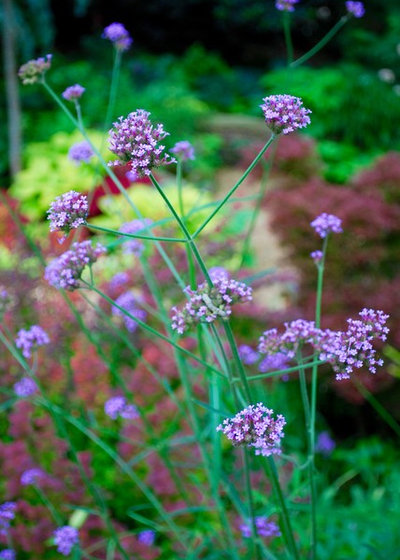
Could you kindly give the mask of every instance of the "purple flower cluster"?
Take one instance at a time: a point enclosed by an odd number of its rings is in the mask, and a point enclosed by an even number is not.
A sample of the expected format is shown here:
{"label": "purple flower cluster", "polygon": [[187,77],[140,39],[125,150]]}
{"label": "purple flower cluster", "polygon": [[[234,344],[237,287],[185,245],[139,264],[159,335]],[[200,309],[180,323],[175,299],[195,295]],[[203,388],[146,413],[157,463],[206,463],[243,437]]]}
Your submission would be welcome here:
{"label": "purple flower cluster", "polygon": [[[281,535],[279,528],[276,523],[272,521],[268,521],[268,518],[264,516],[255,516],[254,521],[257,535],[267,538],[276,537]],[[250,538],[252,535],[251,522],[240,524],[240,529],[244,538]]]}
{"label": "purple flower cluster", "polygon": [[127,403],[125,397],[117,396],[118,397],[113,397],[107,400],[104,406],[104,411],[110,418],[114,420],[120,417],[126,419],[135,419],[139,417],[138,409],[133,405]]}
{"label": "purple flower cluster", "polygon": [[128,50],[132,44],[133,40],[124,26],[120,23],[114,22],[105,28],[103,32],[103,38],[110,40],[115,46],[118,50],[123,51]]}
{"label": "purple flower cluster", "polygon": [[271,355],[280,353],[288,359],[293,359],[298,351],[303,345],[308,344],[318,353],[319,359],[330,363],[336,375],[336,380],[347,379],[354,370],[366,366],[371,373],[376,373],[376,367],[384,364],[381,359],[376,360],[376,351],[372,344],[374,340],[385,341],[389,331],[386,324],[388,317],[382,310],[364,309],[359,313],[360,319],[347,319],[348,327],[346,331],[333,331],[329,329],[323,330],[316,327],[313,321],[298,320],[285,324],[285,331],[280,335],[276,329],[266,330],[260,338],[258,348],[259,352]]}
{"label": "purple flower cluster", "polygon": [[5,535],[9,528],[11,521],[15,518],[16,502],[5,502],[2,504],[0,504],[0,535]]}
{"label": "purple flower cluster", "polygon": [[325,456],[329,456],[335,448],[336,444],[327,431],[322,431],[318,436],[315,447],[315,451]]}
{"label": "purple flower cluster", "polygon": [[263,98],[264,103],[260,106],[264,114],[265,120],[267,125],[274,134],[287,134],[296,130],[296,129],[303,128],[309,125],[311,121],[309,115],[311,111],[303,106],[303,102],[300,98],[284,94],[286,95],[273,95]]}
{"label": "purple flower cluster", "polygon": [[38,468],[32,468],[23,472],[21,476],[20,481],[23,486],[33,485],[37,483],[37,481],[44,478],[45,474],[42,469]]}
{"label": "purple flower cluster", "polygon": [[86,266],[90,266],[95,263],[100,255],[107,251],[99,242],[94,248],[89,240],[81,242],[76,242],[72,244],[72,248],[53,260],[45,269],[45,278],[48,283],[58,289],[65,289],[69,291],[73,291],[81,286],[79,281]]}
{"label": "purple flower cluster", "polygon": [[243,446],[254,447],[256,455],[268,456],[281,453],[280,446],[281,440],[284,435],[283,428],[286,423],[285,419],[282,415],[278,415],[276,419],[273,418],[274,411],[265,407],[261,402],[256,405],[251,405],[239,412],[232,418],[224,420],[216,429],[223,432],[231,441],[234,446]]}
{"label": "purple flower cluster", "polygon": [[322,260],[323,256],[323,252],[319,250],[316,250],[310,253],[311,258],[314,260],[314,261],[317,266]]}
{"label": "purple flower cluster", "polygon": [[219,318],[226,319],[232,314],[232,305],[245,302],[251,301],[252,297],[252,288],[241,282],[225,277],[222,275],[217,275],[213,280],[213,287],[209,286],[207,282],[201,283],[196,291],[187,286],[184,291],[189,296],[189,300],[181,310],[175,307],[172,308],[173,313],[172,318],[172,329],[176,330],[179,334],[183,334],[187,330],[193,325],[202,322],[210,323]]}
{"label": "purple flower cluster", "polygon": [[242,361],[246,365],[254,365],[259,361],[258,370],[263,373],[270,371],[278,370],[287,368],[289,359],[287,355],[283,353],[277,353],[268,355],[259,362],[261,356],[261,354],[248,345],[240,345],[238,348],[239,355]]}
{"label": "purple flower cluster", "polygon": [[37,325],[33,325],[29,330],[21,329],[17,334],[15,341],[16,347],[22,349],[22,353],[25,358],[30,358],[33,349],[39,346],[49,344],[50,340],[47,334],[41,327]]}
{"label": "purple flower cluster", "polygon": [[354,17],[359,18],[363,17],[365,13],[365,10],[363,2],[357,1],[346,1],[345,4],[347,11],[354,16]]}
{"label": "purple flower cluster", "polygon": [[332,214],[323,213],[320,215],[311,222],[311,226],[321,238],[325,238],[329,233],[341,233],[343,232],[341,219],[336,216]]}
{"label": "purple flower cluster", "polygon": [[148,176],[153,168],[176,161],[168,155],[162,153],[166,147],[158,143],[170,134],[165,132],[161,123],[153,126],[149,118],[149,112],[140,109],[130,113],[126,118],[120,117],[118,121],[113,124],[114,128],[109,131],[109,149],[120,158],[115,161],[109,162],[109,166],[130,163],[132,171],[136,172],[139,177]]}
{"label": "purple flower cluster", "polygon": [[[120,295],[115,301],[116,304],[125,310],[133,317],[141,321],[145,321],[147,317],[147,312],[139,307],[137,298],[129,291]],[[137,330],[138,324],[134,319],[128,316],[122,311],[118,308],[113,306],[112,311],[113,315],[122,317],[124,321],[126,328],[132,333]]]}
{"label": "purple flower cluster", "polygon": [[21,398],[26,398],[34,394],[37,390],[37,384],[32,378],[28,377],[22,377],[19,381],[14,384],[14,391],[17,396]]}
{"label": "purple flower cluster", "polygon": [[122,287],[129,282],[129,276],[127,272],[126,271],[122,271],[115,274],[110,281],[110,286],[112,289],[116,289]]}
{"label": "purple flower cluster", "polygon": [[10,549],[5,549],[0,552],[0,560],[14,560],[16,559],[16,555],[14,550]]}
{"label": "purple flower cluster", "polygon": [[140,532],[137,537],[139,542],[147,546],[151,546],[154,544],[155,540],[155,531],[151,530],[145,530],[141,532]]}
{"label": "purple flower cluster", "polygon": [[45,57],[40,57],[40,58],[31,60],[21,66],[18,72],[18,75],[21,79],[24,85],[36,83],[43,78],[45,73],[51,66],[52,55],[50,54]]}
{"label": "purple flower cluster", "polygon": [[243,344],[238,347],[238,352],[243,364],[248,365],[252,365],[256,363],[259,359],[260,357],[259,353],[250,346],[248,345]]}
{"label": "purple flower cluster", "polygon": [[9,309],[12,302],[12,298],[11,297],[5,289],[0,287],[0,317]]}
{"label": "purple flower cluster", "polygon": [[[133,220],[122,225],[119,230],[121,233],[130,234],[135,234],[141,231],[148,226],[152,225],[152,220],[147,218],[143,219],[139,219]],[[124,253],[131,253],[139,257],[142,253],[144,249],[144,244],[138,239],[133,238],[124,242]],[[142,234],[146,234],[145,230]]]}
{"label": "purple flower cluster", "polygon": [[170,151],[178,157],[181,161],[194,160],[195,158],[195,154],[193,146],[187,141],[179,141],[175,145]]}
{"label": "purple flower cluster", "polygon": [[75,101],[81,97],[85,91],[85,88],[78,84],[75,84],[75,85],[67,87],[62,94],[63,98],[69,101]]}
{"label": "purple flower cluster", "polygon": [[88,163],[92,157],[93,157],[94,153],[90,145],[86,140],[82,142],[76,143],[72,145],[68,153],[68,158],[75,163],[79,165],[82,161]]}
{"label": "purple flower cluster", "polygon": [[299,0],[276,0],[275,6],[278,10],[283,11],[287,11],[292,12],[295,10],[294,5],[295,4],[299,2]]}
{"label": "purple flower cluster", "polygon": [[47,213],[48,215],[47,219],[50,220],[50,231],[62,231],[68,234],[73,229],[85,224],[87,219],[89,209],[87,196],[74,191],[70,191],[58,197],[51,203],[50,208]]}
{"label": "purple flower cluster", "polygon": [[54,543],[57,547],[57,551],[65,556],[69,555],[75,544],[79,544],[79,534],[77,529],[73,527],[67,525],[56,529],[53,533],[54,539]]}

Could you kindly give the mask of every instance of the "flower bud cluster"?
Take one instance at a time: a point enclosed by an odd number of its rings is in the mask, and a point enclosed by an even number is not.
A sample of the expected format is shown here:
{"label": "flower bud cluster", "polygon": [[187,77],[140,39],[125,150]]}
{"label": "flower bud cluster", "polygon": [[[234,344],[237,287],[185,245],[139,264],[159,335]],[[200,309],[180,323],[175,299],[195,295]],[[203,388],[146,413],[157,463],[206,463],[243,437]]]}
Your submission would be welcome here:
{"label": "flower bud cluster", "polygon": [[39,82],[42,78],[47,70],[51,67],[52,56],[53,55],[49,54],[45,57],[41,57],[37,59],[33,59],[29,61],[21,66],[18,72],[18,76],[21,78],[23,85],[32,84]]}
{"label": "flower bud cluster", "polygon": [[47,334],[41,327],[37,325],[33,325],[29,330],[21,329],[17,334],[15,341],[16,347],[22,349],[22,353],[25,358],[30,358],[33,349],[39,346],[49,344],[50,340]]}

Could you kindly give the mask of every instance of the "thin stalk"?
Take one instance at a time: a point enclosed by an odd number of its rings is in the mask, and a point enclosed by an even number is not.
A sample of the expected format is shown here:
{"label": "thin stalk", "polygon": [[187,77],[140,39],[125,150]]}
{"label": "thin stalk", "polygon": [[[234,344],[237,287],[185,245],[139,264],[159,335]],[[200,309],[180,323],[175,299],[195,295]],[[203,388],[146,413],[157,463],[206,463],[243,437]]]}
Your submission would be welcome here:
{"label": "thin stalk", "polygon": [[181,216],[183,217],[184,215],[183,192],[182,194],[182,162],[179,158],[177,162],[176,172],[176,176],[178,195],[179,211]]}
{"label": "thin stalk", "polygon": [[33,486],[40,499],[47,508],[49,511],[54,520],[58,527],[63,525],[63,520],[62,518],[46,495],[42,490],[37,484],[33,484]]}
{"label": "thin stalk", "polygon": [[252,535],[251,542],[251,558],[256,558],[257,560],[261,560],[261,556],[260,549],[258,542],[257,528],[255,522],[255,515],[253,495],[252,486],[251,488],[250,471],[249,458],[248,454],[249,452],[247,448],[243,447],[242,450],[244,469],[245,485],[249,511],[251,531]]}
{"label": "thin stalk", "polygon": [[98,226],[88,223],[86,225],[87,228],[112,234],[124,237],[139,239],[153,241],[159,241],[181,243],[187,243],[188,241],[182,238],[175,238],[150,236],[146,236],[138,234],[133,234],[125,233],[120,231],[107,228],[100,226]]}
{"label": "thin stalk", "polygon": [[307,61],[324,47],[349,20],[349,15],[346,15],[341,18],[325,36],[312,48],[306,53],[288,65],[292,68],[297,67]]}
{"label": "thin stalk", "polygon": [[[287,368],[283,370],[277,370],[263,374],[252,376],[248,376],[247,379],[248,382],[269,378],[290,373],[295,372],[299,370],[299,366],[292,366],[294,367]],[[321,365],[326,363],[325,361],[319,360],[317,361],[303,364],[304,369],[310,368],[312,367]],[[232,383],[236,383],[242,380],[239,378],[234,378]]]}
{"label": "thin stalk", "polygon": [[227,194],[213,211],[198,229],[193,234],[192,238],[195,239],[199,234],[228,201],[233,194],[237,189],[243,182],[251,172],[263,156],[276,137],[276,135],[272,133],[270,138],[241,177],[230,190]]}
{"label": "thin stalk", "polygon": [[290,14],[288,10],[284,10],[282,15],[283,17],[283,27],[286,47],[287,55],[287,60],[289,67],[293,60],[293,46],[292,39],[291,35]]}
{"label": "thin stalk", "polygon": [[111,82],[105,120],[103,126],[103,137],[111,123],[112,115],[114,110],[118,85],[121,63],[122,54],[122,50],[115,48],[115,53],[113,66],[112,71]]}
{"label": "thin stalk", "polygon": [[354,377],[352,379],[357,388],[361,394],[370,404],[396,434],[396,435],[400,437],[400,427],[393,416],[388,412],[366,387]]}

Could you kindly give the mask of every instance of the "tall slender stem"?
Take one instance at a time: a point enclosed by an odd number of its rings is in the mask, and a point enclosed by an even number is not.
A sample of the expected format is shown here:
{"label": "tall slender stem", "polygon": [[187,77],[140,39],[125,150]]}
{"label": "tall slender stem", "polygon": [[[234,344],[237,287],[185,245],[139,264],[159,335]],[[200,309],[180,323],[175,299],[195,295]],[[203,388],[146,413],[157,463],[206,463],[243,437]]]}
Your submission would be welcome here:
{"label": "tall slender stem", "polygon": [[293,58],[293,46],[291,34],[290,18],[290,14],[288,10],[284,10],[282,15],[283,17],[283,25],[285,41],[287,53],[287,57],[288,65],[292,64]]}

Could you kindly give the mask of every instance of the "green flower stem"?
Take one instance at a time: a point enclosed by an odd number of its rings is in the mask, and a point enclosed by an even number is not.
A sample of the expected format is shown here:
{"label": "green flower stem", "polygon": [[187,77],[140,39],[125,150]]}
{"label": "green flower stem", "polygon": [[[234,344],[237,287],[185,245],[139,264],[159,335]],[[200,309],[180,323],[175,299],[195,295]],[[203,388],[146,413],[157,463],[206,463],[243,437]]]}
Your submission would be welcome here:
{"label": "green flower stem", "polygon": [[293,62],[293,46],[291,34],[291,29],[290,20],[291,22],[290,14],[288,10],[284,10],[282,14],[283,20],[283,27],[286,47],[288,66]]}
{"label": "green flower stem", "polygon": [[[292,366],[294,367],[287,368],[283,370],[277,370],[263,374],[252,376],[248,376],[247,379],[248,382],[269,378],[286,374],[299,371],[299,366]],[[314,366],[318,366],[327,363],[324,361],[321,360],[309,363],[304,363],[303,366],[304,369],[310,368]],[[234,378],[233,383],[241,382],[241,378]]]}
{"label": "green flower stem", "polygon": [[255,521],[255,515],[253,494],[250,477],[249,450],[243,446],[242,451],[244,470],[245,483],[247,500],[248,504],[250,523],[252,537],[250,541],[251,558],[256,558],[257,560],[261,560],[261,555],[260,548],[258,543],[259,539],[258,538],[257,529]]}
{"label": "green flower stem", "polygon": [[189,242],[185,239],[179,238],[159,237],[145,236],[138,234],[133,234],[125,233],[120,231],[107,228],[100,226],[98,226],[88,223],[85,225],[90,229],[104,232],[109,233],[123,237],[146,240],[155,241],[159,241],[181,243],[185,243]]}
{"label": "green flower stem", "polygon": [[234,360],[243,388],[246,398],[249,404],[253,404],[253,397],[247,378],[243,365],[242,361],[240,357],[234,337],[231,326],[229,321],[223,321],[224,330],[232,352],[232,356]]}
{"label": "green flower stem", "polygon": [[349,19],[349,15],[346,15],[341,18],[325,36],[312,48],[306,53],[294,61],[289,64],[290,68],[294,68],[299,66],[307,61],[322,49],[336,34],[347,22]]}
{"label": "green flower stem", "polygon": [[251,172],[263,156],[276,137],[276,135],[272,133],[270,138],[241,177],[230,190],[214,210],[203,223],[194,233],[192,237],[195,239],[199,234],[228,201],[233,194],[237,189],[243,182]]}
{"label": "green flower stem", "polygon": [[400,437],[400,427],[393,416],[386,410],[367,388],[355,377],[351,379],[361,394],[370,404],[396,434],[396,435]]}
{"label": "green flower stem", "polygon": [[113,66],[112,71],[111,82],[107,109],[103,127],[103,137],[107,130],[111,125],[111,120],[115,105],[117,91],[121,65],[122,50],[118,49],[115,49],[115,53]]}
{"label": "green flower stem", "polygon": [[183,217],[184,215],[184,205],[183,201],[182,184],[182,161],[178,158],[177,162],[176,173],[176,180],[177,184],[178,196],[179,211],[181,216]]}
{"label": "green flower stem", "polygon": [[49,511],[54,520],[58,527],[63,525],[63,520],[61,516],[57,511],[54,506],[43,491],[42,490],[37,484],[33,484],[32,486],[33,486],[40,499],[47,508]]}

